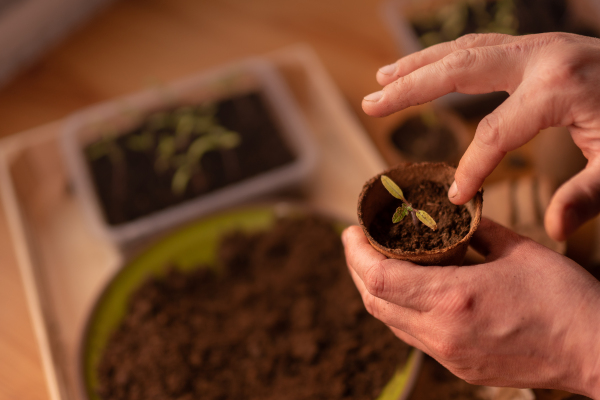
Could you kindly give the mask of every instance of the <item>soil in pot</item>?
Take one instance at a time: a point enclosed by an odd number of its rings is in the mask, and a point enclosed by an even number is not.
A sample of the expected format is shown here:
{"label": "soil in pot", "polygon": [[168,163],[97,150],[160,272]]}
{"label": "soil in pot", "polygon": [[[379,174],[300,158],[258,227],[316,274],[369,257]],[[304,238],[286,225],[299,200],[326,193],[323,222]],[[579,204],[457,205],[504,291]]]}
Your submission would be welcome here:
{"label": "soil in pot", "polygon": [[249,93],[210,104],[177,108],[152,114],[138,127],[109,141],[105,138],[88,146],[86,152],[91,172],[107,222],[111,225],[127,222],[210,192],[220,188],[292,162],[295,157],[282,137],[278,127],[259,93]]}
{"label": "soil in pot", "polygon": [[201,268],[186,273],[173,269],[164,277],[150,279],[133,294],[126,317],[108,343],[98,368],[100,398],[105,399],[341,399],[375,399],[400,365],[407,359],[409,347],[395,337],[387,327],[367,313],[347,271],[341,241],[331,222],[318,216],[300,219],[281,219],[268,231],[254,234],[232,233],[223,239],[218,252],[221,269]]}
{"label": "soil in pot", "polygon": [[471,2],[459,1],[445,7],[441,7],[435,12],[415,18],[411,23],[422,45],[426,47],[442,42],[453,40],[466,34],[492,32],[519,35],[562,31],[594,37],[598,37],[598,32],[592,28],[584,25],[570,14],[565,0],[480,0]]}
{"label": "soil in pot", "polygon": [[427,124],[421,116],[416,116],[406,120],[390,134],[390,139],[393,145],[403,154],[412,161],[451,161],[460,158],[459,145],[451,130],[442,124]]}
{"label": "soil in pot", "polygon": [[379,244],[392,249],[400,249],[407,252],[415,252],[440,249],[451,246],[466,236],[470,229],[471,217],[466,207],[452,204],[447,197],[448,188],[444,185],[430,181],[425,181],[416,185],[402,188],[405,198],[411,203],[414,208],[426,211],[437,222],[437,230],[434,231],[419,222],[417,229],[413,223],[412,218],[408,216],[398,223],[394,224],[391,219],[397,207],[401,205],[400,201],[391,201],[377,213],[372,223],[368,228],[371,235]]}

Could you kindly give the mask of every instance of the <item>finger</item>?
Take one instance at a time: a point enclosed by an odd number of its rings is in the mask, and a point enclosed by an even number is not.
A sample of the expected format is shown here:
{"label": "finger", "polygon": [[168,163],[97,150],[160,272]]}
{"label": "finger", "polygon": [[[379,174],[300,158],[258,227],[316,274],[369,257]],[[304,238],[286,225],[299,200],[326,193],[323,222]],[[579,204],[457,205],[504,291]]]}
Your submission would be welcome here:
{"label": "finger", "polygon": [[451,202],[455,204],[464,204],[472,198],[481,187],[485,179],[498,165],[507,152],[515,149],[525,144],[541,130],[553,125],[560,112],[553,107],[553,91],[539,90],[538,85],[524,83],[495,110],[481,121],[478,126],[473,140],[465,152],[460,161],[455,174],[455,180],[450,189],[448,195]]}
{"label": "finger", "polygon": [[387,259],[387,257],[373,248],[364,234],[363,230],[358,225],[347,227],[342,234],[342,239],[344,244],[346,259],[349,265],[351,265],[353,269],[361,271],[369,268],[373,264]]}
{"label": "finger", "polygon": [[489,34],[471,34],[463,36],[453,41],[441,43],[411,54],[400,59],[396,62],[387,66],[381,68],[377,73],[377,81],[383,86],[388,85],[400,77],[404,76],[424,66],[440,60],[444,57],[457,50],[510,43],[518,39],[518,37],[508,35],[491,33]]}
{"label": "finger", "polygon": [[485,257],[487,262],[498,258],[511,249],[517,235],[509,229],[487,218],[482,218],[479,227],[472,237],[470,244],[474,250]]}
{"label": "finger", "polygon": [[[420,311],[427,311],[433,308],[448,288],[449,282],[455,281],[448,278],[455,272],[455,268],[449,267],[421,267],[406,261],[388,259],[375,250],[369,243],[361,229],[357,227],[350,227],[344,233],[344,240],[348,265],[360,281],[360,284],[371,296],[402,307]],[[367,297],[363,294],[363,298],[366,303],[374,300]],[[374,305],[380,307],[379,303]]]}
{"label": "finger", "polygon": [[401,307],[376,297],[371,294],[366,288],[363,282],[355,271],[349,266],[350,274],[363,300],[366,310],[373,316],[387,325],[401,330],[414,336],[417,332],[421,330],[422,322],[422,314],[412,309]]}
{"label": "finger", "polygon": [[548,235],[555,240],[562,241],[564,240],[586,221],[597,215],[600,211],[600,159],[593,160],[585,169],[562,185],[555,193],[546,212],[545,219],[545,225]]}
{"label": "finger", "polygon": [[485,93],[496,91],[505,91],[512,93],[520,83],[524,72],[528,51],[513,51],[510,43],[505,45],[489,46],[463,49],[452,52],[440,60],[422,67],[407,75],[401,77],[384,87],[382,91],[370,94],[364,98],[362,103],[363,109],[369,116],[386,116],[411,106],[425,103],[452,92],[457,92],[470,94]]}

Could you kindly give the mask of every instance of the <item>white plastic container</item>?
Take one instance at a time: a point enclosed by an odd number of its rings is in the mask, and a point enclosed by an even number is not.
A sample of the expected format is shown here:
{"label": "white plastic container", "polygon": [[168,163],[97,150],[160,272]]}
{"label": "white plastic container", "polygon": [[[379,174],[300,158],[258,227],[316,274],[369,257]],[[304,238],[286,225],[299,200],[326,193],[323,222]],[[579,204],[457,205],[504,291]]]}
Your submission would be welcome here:
{"label": "white plastic container", "polygon": [[[271,64],[261,59],[248,59],[243,61],[194,76],[160,88],[145,91],[94,106],[72,116],[66,124],[62,137],[63,146],[70,177],[89,221],[96,232],[107,237],[121,247],[125,245],[188,221],[193,218],[241,203],[255,197],[298,184],[309,175],[316,162],[316,148],[309,128],[285,83]],[[216,101],[252,91],[260,92],[285,142],[296,157],[292,162],[244,180],[226,186],[195,198],[126,223],[110,226],[105,219],[83,149],[88,145],[101,137],[107,126],[116,131],[118,136],[139,125],[149,112],[190,104],[197,104],[204,101]]]}

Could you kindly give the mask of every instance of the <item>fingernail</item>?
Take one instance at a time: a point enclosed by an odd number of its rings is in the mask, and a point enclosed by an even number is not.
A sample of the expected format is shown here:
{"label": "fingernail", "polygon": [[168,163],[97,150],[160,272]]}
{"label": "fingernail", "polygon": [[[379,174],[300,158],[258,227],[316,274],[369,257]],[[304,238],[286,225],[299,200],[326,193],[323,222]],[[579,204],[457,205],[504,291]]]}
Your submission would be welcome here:
{"label": "fingernail", "polygon": [[457,196],[458,194],[458,190],[456,182],[454,181],[450,188],[448,193],[448,197],[451,199]]}
{"label": "fingernail", "polygon": [[376,102],[380,100],[383,96],[383,91],[379,91],[370,94],[364,97],[364,100],[369,101]]}
{"label": "fingernail", "polygon": [[395,63],[393,64],[387,65],[380,68],[379,71],[380,72],[385,75],[391,75],[395,72],[396,68],[397,67]]}

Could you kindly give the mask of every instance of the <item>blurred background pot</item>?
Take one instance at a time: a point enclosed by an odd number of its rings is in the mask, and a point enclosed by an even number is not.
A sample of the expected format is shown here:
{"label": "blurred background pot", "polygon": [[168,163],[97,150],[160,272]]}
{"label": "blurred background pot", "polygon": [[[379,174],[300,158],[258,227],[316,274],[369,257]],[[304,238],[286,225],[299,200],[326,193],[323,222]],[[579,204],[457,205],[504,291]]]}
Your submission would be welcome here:
{"label": "blurred background pot", "polygon": [[445,162],[452,165],[456,165],[471,141],[472,135],[469,129],[459,115],[443,107],[434,107],[430,105],[425,105],[416,107],[412,107],[400,113],[396,113],[381,120],[381,132],[373,137],[377,147],[389,165],[393,165],[403,162]]}

